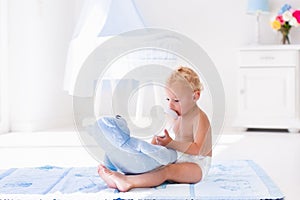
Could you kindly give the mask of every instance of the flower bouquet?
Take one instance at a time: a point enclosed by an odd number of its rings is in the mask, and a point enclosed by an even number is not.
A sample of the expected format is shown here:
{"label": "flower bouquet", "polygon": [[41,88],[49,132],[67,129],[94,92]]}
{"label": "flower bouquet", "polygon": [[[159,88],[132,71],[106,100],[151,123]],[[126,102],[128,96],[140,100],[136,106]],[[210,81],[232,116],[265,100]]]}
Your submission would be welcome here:
{"label": "flower bouquet", "polygon": [[292,27],[298,27],[300,24],[300,10],[295,10],[288,4],[286,4],[282,6],[277,15],[272,21],[271,25],[273,29],[278,31],[281,32],[282,36],[282,44],[290,44],[289,36],[289,32]]}

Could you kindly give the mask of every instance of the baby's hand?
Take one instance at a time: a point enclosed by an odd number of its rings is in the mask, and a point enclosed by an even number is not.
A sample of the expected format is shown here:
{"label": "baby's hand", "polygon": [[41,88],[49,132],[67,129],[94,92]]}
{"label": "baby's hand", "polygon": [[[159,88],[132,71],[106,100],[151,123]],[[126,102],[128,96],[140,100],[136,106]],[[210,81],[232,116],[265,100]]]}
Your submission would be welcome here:
{"label": "baby's hand", "polygon": [[165,135],[163,136],[155,136],[156,138],[156,144],[163,146],[165,146],[169,144],[172,140],[172,139],[169,135],[168,131],[165,129],[164,131]]}
{"label": "baby's hand", "polygon": [[151,141],[151,144],[158,145],[157,142],[157,138],[156,140],[157,136],[154,135]]}

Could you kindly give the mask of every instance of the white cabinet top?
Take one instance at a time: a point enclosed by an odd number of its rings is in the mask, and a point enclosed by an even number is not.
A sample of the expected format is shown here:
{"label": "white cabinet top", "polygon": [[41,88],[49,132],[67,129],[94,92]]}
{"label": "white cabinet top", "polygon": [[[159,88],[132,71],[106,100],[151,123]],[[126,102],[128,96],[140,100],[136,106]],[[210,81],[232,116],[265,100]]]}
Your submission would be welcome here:
{"label": "white cabinet top", "polygon": [[249,51],[254,50],[252,51],[263,50],[300,50],[300,44],[296,45],[260,45],[246,46],[238,49],[241,51]]}

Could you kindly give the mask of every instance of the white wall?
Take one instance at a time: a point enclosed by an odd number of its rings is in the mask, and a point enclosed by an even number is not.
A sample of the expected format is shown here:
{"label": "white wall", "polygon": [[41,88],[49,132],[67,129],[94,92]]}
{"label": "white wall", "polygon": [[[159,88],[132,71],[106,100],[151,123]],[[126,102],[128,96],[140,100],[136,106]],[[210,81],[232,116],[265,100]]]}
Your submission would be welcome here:
{"label": "white wall", "polygon": [[[72,98],[62,91],[65,62],[68,45],[77,19],[84,0],[9,0],[9,47],[11,126],[12,130],[39,129],[71,123],[73,119],[72,112]],[[222,78],[226,92],[227,116],[226,126],[230,126],[236,114],[236,75],[237,71],[236,58],[237,48],[253,42],[255,38],[255,16],[247,15],[246,10],[247,0],[227,0],[223,1],[217,0],[163,0],[135,0],[140,11],[148,25],[155,27],[168,28],[188,36],[202,46],[213,60]],[[271,14],[261,17],[261,41],[265,44],[280,44],[280,35],[272,30],[269,25]],[[284,1],[280,0],[270,0],[271,11],[275,14],[284,3],[290,3],[300,9],[299,5],[297,0]],[[300,29],[293,28],[291,35],[292,43],[300,43]]]}
{"label": "white wall", "polygon": [[9,109],[7,105],[8,103],[8,76],[7,78],[8,70],[8,54],[7,50],[8,46],[8,35],[7,31],[8,23],[8,17],[7,19],[8,14],[7,10],[8,6],[8,0],[1,0],[0,3],[0,56],[0,133],[8,132],[9,128]]}
{"label": "white wall", "polygon": [[9,40],[10,92],[10,106],[11,130],[37,130],[55,126],[59,126],[72,123],[72,104],[71,97],[66,94],[62,89],[66,55],[69,42],[73,31],[74,23],[74,9],[75,5],[73,0],[28,0],[24,1],[14,0],[9,0]]}

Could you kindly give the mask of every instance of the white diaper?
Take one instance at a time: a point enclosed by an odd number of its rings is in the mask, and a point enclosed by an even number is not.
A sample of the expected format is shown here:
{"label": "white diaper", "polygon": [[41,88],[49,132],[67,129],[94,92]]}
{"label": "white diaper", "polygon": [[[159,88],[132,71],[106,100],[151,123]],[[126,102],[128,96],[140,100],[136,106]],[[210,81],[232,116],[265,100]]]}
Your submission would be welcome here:
{"label": "white diaper", "polygon": [[178,156],[177,157],[177,161],[174,163],[179,163],[190,162],[198,164],[202,171],[202,179],[200,180],[203,180],[206,176],[207,175],[211,165],[211,158],[210,156],[194,155],[186,154],[181,152],[177,152]]}

